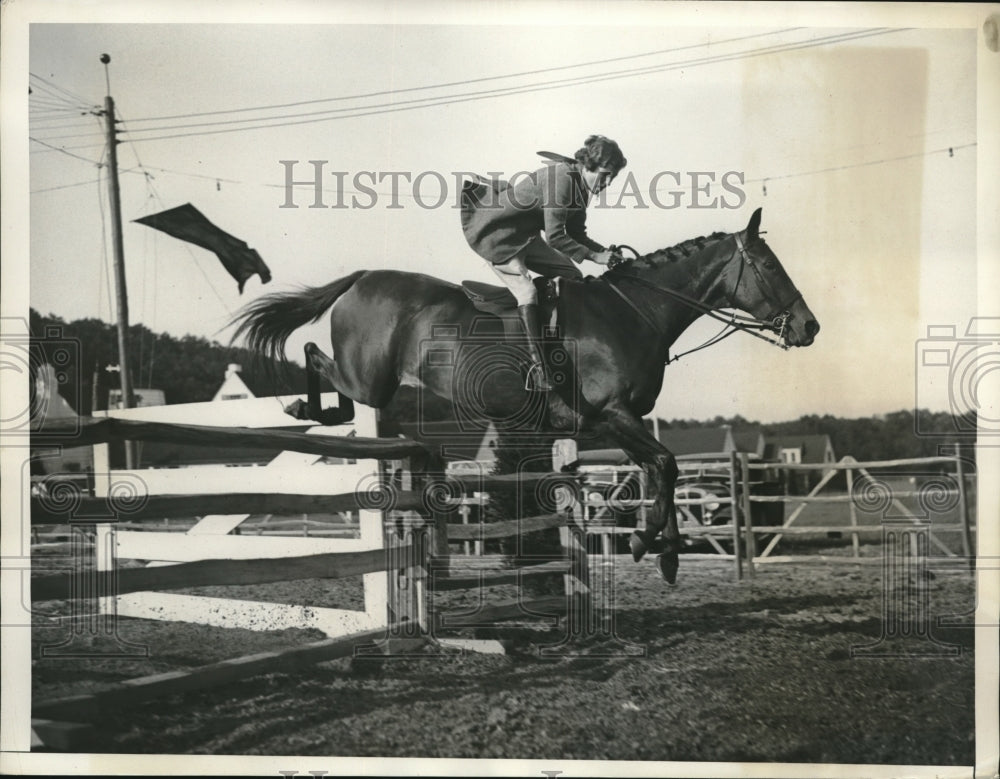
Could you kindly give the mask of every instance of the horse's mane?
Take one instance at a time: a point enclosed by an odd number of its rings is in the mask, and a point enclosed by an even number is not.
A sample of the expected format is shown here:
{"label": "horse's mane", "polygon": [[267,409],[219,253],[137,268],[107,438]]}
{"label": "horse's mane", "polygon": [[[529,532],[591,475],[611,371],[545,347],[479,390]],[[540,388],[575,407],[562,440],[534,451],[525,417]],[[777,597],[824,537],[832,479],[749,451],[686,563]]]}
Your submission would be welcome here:
{"label": "horse's mane", "polygon": [[615,267],[620,268],[644,268],[653,267],[663,263],[687,258],[711,245],[716,243],[730,234],[722,232],[715,232],[707,236],[701,236],[685,240],[673,246],[658,250],[626,261]]}

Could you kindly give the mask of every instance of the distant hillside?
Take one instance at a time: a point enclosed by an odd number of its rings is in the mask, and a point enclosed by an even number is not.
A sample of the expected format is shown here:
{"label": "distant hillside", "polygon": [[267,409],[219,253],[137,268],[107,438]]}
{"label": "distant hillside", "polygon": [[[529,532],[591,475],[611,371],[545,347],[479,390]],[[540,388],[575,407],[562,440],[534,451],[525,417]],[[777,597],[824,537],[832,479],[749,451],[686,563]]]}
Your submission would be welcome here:
{"label": "distant hillside", "polygon": [[[243,367],[242,378],[256,395],[262,396],[294,392],[305,387],[305,368],[294,363],[289,366],[286,379],[269,377],[268,368],[278,374],[276,365],[267,365],[246,349],[230,347],[195,336],[176,337],[162,333],[155,333],[140,324],[129,328],[128,345],[134,387],[149,387],[163,390],[168,404],[210,401],[223,381],[228,363],[238,363]],[[71,361],[61,368],[67,373],[67,380],[61,383],[60,393],[81,415],[91,414],[95,370],[99,372],[106,387],[118,385],[117,374],[104,371],[105,366],[118,364],[117,332],[115,326],[96,319],[84,319],[67,322],[56,316],[44,316],[32,309],[30,313],[31,334],[46,341],[65,339],[74,342]]]}
{"label": "distant hillside", "polygon": [[[144,387],[164,390],[167,404],[211,401],[222,383],[228,364],[235,363],[242,365],[241,378],[257,397],[306,392],[305,367],[294,361],[284,370],[276,364],[261,360],[252,352],[194,336],[175,337],[164,333],[155,333],[140,324],[129,328],[128,344],[134,388]],[[42,352],[50,362],[56,359],[56,349],[43,343],[57,344],[61,340],[73,341],[72,360],[59,368],[67,377],[60,384],[60,393],[78,414],[91,414],[95,371],[100,371],[104,387],[117,386],[118,374],[104,371],[106,365],[116,365],[118,361],[117,331],[114,325],[95,319],[67,321],[53,315],[43,316],[33,309],[29,312],[31,334],[42,341]],[[391,405],[381,414],[385,423],[416,420],[420,408],[425,419],[446,419],[449,415],[447,403],[433,397],[420,397],[414,389],[403,388]],[[331,389],[323,382],[323,391]]]}

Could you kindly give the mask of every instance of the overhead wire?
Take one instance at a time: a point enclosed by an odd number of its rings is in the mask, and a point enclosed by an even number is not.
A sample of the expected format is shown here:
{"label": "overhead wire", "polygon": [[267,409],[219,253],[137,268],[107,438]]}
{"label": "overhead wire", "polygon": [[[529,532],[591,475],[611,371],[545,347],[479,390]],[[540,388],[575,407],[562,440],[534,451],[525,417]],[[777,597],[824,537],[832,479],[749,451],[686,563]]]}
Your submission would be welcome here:
{"label": "overhead wire", "polygon": [[507,79],[577,68],[604,65],[616,62],[711,46],[715,46],[804,29],[800,27],[792,27],[744,36],[700,43],[604,59],[505,74],[426,85],[315,99],[279,104],[170,115],[132,119],[133,123],[138,122],[155,121],[287,108],[328,102],[376,97],[479,83],[490,81]]}
{"label": "overhead wire", "polygon": [[[694,67],[844,42],[903,31],[903,29],[874,28],[869,30],[853,31],[802,41],[787,42],[773,46],[631,69],[610,73],[575,77],[530,85],[515,86],[477,92],[422,98],[411,101],[393,103],[379,106],[357,106],[296,115],[257,117],[241,120],[224,120],[227,122],[242,122],[245,126],[145,137],[134,137],[137,132],[162,132],[168,129],[181,129],[204,126],[208,123],[152,128],[123,129],[135,142],[161,140],[227,133],[248,130],[276,128],[404,111],[437,106],[458,104],[473,101],[582,85],[610,80]],[[65,147],[69,149],[91,148],[93,144]],[[273,121],[296,117],[296,121]],[[269,122],[266,124],[245,124],[249,122]]]}
{"label": "overhead wire", "polygon": [[53,82],[38,74],[29,71],[29,81],[33,78],[38,82],[53,91],[60,93],[66,97],[66,99],[85,104],[88,104],[87,99],[81,95]]}
{"label": "overhead wire", "polygon": [[[516,86],[388,103],[334,109],[281,116],[176,125],[154,128],[141,128],[125,131],[131,135],[138,132],[156,132],[226,124],[268,121],[272,123],[158,136],[133,138],[136,142],[152,140],[161,140],[227,133],[248,130],[275,128],[398,112],[422,108],[449,105],[520,94],[526,94],[662,72],[815,47],[902,31],[897,29],[877,28],[870,30],[842,33],[808,41],[791,42],[757,49],[631,69],[596,75],[578,76],[530,85]],[[296,119],[292,121],[272,122],[276,119]]]}
{"label": "overhead wire", "polygon": [[957,150],[975,147],[979,144],[975,142],[920,152],[843,165],[808,171],[748,179],[743,182],[744,184],[755,183],[769,183],[775,181],[841,171],[905,160],[929,156],[942,153],[952,153]]}
{"label": "overhead wire", "polygon": [[73,153],[67,149],[55,146],[33,136],[29,136],[29,140],[42,145],[53,151],[59,152],[68,156],[95,165],[103,164],[92,159]]}
{"label": "overhead wire", "polygon": [[[130,124],[147,121],[261,111],[338,101],[350,100],[436,89],[520,77],[583,67],[587,67],[705,47],[711,45],[715,46],[794,31],[802,28],[793,27],[755,34],[629,55],[588,62],[478,78],[389,90],[263,106],[229,109],[156,117],[150,117],[131,120]],[[178,126],[182,127],[270,120],[283,116],[270,117],[256,117],[248,119],[235,119],[217,123],[203,123]],[[48,136],[47,140],[59,140],[80,137],[91,137],[93,132],[58,136]],[[136,128],[133,132],[158,131],[171,128]],[[325,112],[314,112],[301,115],[311,115]],[[357,110],[353,109],[334,109],[339,110]]]}

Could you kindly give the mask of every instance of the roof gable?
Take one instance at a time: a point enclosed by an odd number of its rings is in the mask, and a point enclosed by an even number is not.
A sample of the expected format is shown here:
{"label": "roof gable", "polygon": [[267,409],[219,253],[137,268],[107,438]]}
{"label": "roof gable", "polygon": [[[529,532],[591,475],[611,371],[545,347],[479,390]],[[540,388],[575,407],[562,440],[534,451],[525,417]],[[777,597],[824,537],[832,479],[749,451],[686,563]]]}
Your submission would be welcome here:
{"label": "roof gable", "polygon": [[256,398],[256,396],[247,385],[241,376],[239,370],[239,366],[231,364],[227,369],[223,383],[212,398],[212,402],[227,400]]}
{"label": "roof gable", "polygon": [[776,459],[782,449],[801,449],[801,463],[821,463],[834,460],[835,456],[829,434],[810,434],[808,435],[793,435],[771,436],[767,438],[767,456],[771,459]]}

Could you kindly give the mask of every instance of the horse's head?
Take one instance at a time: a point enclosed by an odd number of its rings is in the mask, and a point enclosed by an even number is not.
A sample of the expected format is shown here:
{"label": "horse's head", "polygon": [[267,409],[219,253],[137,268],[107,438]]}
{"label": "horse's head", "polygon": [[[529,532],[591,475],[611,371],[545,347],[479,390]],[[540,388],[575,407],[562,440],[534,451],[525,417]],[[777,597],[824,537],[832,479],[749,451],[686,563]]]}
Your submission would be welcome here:
{"label": "horse's head", "polygon": [[781,335],[789,346],[809,346],[821,327],[775,255],[760,236],[761,209],[759,207],[753,214],[746,229],[733,235],[735,249],[724,273],[723,284],[730,302],[734,307],[748,312],[760,321],[773,324],[773,329]]}

